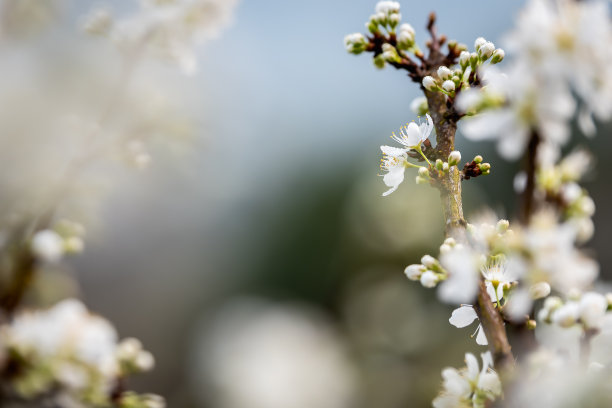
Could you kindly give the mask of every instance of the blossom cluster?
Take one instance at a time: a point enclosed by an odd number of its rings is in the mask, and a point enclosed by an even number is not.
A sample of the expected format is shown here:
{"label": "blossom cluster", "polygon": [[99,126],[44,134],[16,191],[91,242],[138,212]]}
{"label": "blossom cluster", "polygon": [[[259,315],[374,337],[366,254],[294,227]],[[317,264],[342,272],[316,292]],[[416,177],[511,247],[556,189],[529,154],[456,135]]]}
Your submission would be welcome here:
{"label": "blossom cluster", "polygon": [[456,68],[450,67],[443,65],[439,67],[436,72],[436,77],[429,75],[425,76],[422,81],[423,87],[430,91],[441,92],[450,97],[454,97],[461,89],[467,89],[470,85],[478,82],[478,70],[487,62],[492,65],[501,62],[505,56],[504,50],[500,48],[496,48],[492,42],[488,41],[482,37],[478,37],[475,41],[474,45],[475,51],[470,53],[465,45],[458,45],[458,49],[461,51]]}
{"label": "blossom cluster", "polygon": [[[519,157],[535,132],[542,141],[538,159],[543,163],[552,163],[558,158],[561,146],[568,142],[570,134],[569,121],[577,114],[578,124],[585,134],[592,135],[596,132],[593,116],[600,120],[608,120],[612,115],[612,76],[610,71],[612,64],[612,53],[607,45],[612,39],[609,8],[606,1],[579,2],[560,0],[530,0],[519,16],[516,27],[506,38],[506,48],[512,56],[511,62],[502,72],[488,67],[482,68],[483,88],[474,88],[463,95],[464,101],[458,100],[459,108],[469,114],[481,112],[472,119],[464,121],[462,132],[474,141],[489,138],[498,139],[499,154],[512,159]],[[580,105],[574,99],[574,94],[580,98]]]}
{"label": "blossom cluster", "polygon": [[193,74],[197,68],[196,46],[211,38],[216,37],[224,26],[230,22],[237,0],[187,0],[167,1],[147,0],[141,2],[141,9],[134,15],[116,19],[107,9],[99,8],[93,10],[83,24],[83,28],[92,35],[109,37],[126,55],[132,56],[146,53],[162,59],[175,62],[185,74]]}
{"label": "blossom cluster", "polygon": [[129,338],[119,342],[116,331],[108,321],[89,312],[81,302],[69,298],[47,310],[25,311],[16,316],[12,322],[0,326],[0,372],[9,372],[9,398],[31,400],[46,398],[64,406],[79,406],[85,404],[96,406],[108,406],[116,399],[119,407],[130,408],[159,408],[165,406],[162,398],[147,394],[138,396],[132,393],[123,394],[119,382],[130,374],[148,371],[154,367],[153,355],[144,350],[138,340]]}
{"label": "blossom cluster", "polygon": [[491,368],[493,363],[490,352],[488,352],[481,355],[482,361],[482,369],[479,369],[479,364],[477,359],[472,353],[466,353],[465,357],[466,367],[459,370],[450,367],[446,368],[442,371],[443,383],[443,389],[440,395],[435,398],[433,402],[433,408],[451,408],[468,406],[476,408],[484,408],[490,400],[494,400],[501,395],[502,391],[501,382],[497,373]]}
{"label": "blossom cluster", "polygon": [[[604,1],[576,2],[565,0],[529,0],[519,17],[517,25],[503,45],[512,57],[503,69],[495,65],[505,59],[505,52],[480,36],[475,42],[473,52],[453,41],[448,43],[449,55],[441,54],[440,47],[446,40],[431,29],[435,18],[431,17],[428,25],[432,38],[427,44],[431,55],[414,54],[425,64],[417,66],[395,44],[394,30],[399,23],[399,5],[381,1],[381,9],[394,11],[373,16],[367,25],[373,37],[353,35],[346,41],[354,53],[373,51],[376,66],[382,67],[387,63],[408,71],[412,80],[420,83],[426,98],[417,98],[411,105],[412,110],[427,117],[428,124],[406,126],[394,139],[404,147],[381,146],[385,184],[390,188],[383,196],[395,191],[403,180],[406,167],[418,167],[417,183],[427,182],[441,190],[447,224],[447,235],[439,250],[439,256],[424,255],[419,262],[405,268],[405,276],[427,288],[436,288],[439,299],[455,306],[448,323],[460,328],[479,323],[474,335],[478,345],[487,345],[500,354],[508,353],[506,326],[510,325],[533,330],[540,345],[539,351],[528,350],[527,364],[517,369],[528,378],[539,372],[551,373],[562,364],[569,364],[580,372],[578,376],[558,377],[558,385],[573,380],[577,395],[587,395],[592,388],[576,382],[589,362],[589,371],[599,370],[602,379],[609,378],[612,313],[612,294],[605,294],[598,285],[599,265],[581,246],[593,235],[594,201],[579,183],[591,166],[592,158],[585,150],[576,150],[561,159],[561,147],[570,140],[570,120],[575,118],[584,134],[591,135],[596,131],[593,118],[604,120],[612,118],[612,53],[606,45],[612,38],[609,7]],[[511,222],[489,214],[468,223],[462,217],[460,182],[490,171],[490,166],[478,155],[459,172],[459,177],[448,177],[445,184],[434,182],[461,161],[460,152],[453,151],[444,162],[438,145],[434,149],[428,139],[431,131],[430,114],[434,117],[437,130],[445,132],[440,140],[448,142],[444,156],[454,147],[454,133],[442,128],[449,122],[456,124],[461,120],[463,134],[474,140],[496,137],[501,155],[509,159],[526,156],[529,166],[515,178],[515,190],[523,195],[524,212],[519,220]],[[486,375],[491,364],[483,360],[484,369],[479,372],[476,358],[468,353],[465,370],[445,369],[443,373],[443,389],[434,402],[435,407],[480,407],[501,396],[501,384],[496,374]],[[517,392],[508,396],[509,406],[560,406],[562,401],[537,397],[538,388],[516,378],[504,385]],[[573,361],[568,352],[568,336],[573,337],[583,363]],[[426,162],[428,167],[408,162],[408,156]],[[603,344],[608,350],[602,354],[594,351]],[[493,330],[497,330],[494,338],[486,338]],[[599,392],[606,386],[598,381]],[[386,29],[386,35],[379,28],[381,23]]]}

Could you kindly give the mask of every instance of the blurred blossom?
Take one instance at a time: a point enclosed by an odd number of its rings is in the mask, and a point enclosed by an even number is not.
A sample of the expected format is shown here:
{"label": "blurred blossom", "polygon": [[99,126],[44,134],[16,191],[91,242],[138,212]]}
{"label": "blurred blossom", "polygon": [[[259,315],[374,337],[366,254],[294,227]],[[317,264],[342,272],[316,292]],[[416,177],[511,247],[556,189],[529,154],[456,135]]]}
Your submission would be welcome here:
{"label": "blurred blossom", "polygon": [[516,376],[516,380],[505,393],[503,406],[514,408],[537,408],[542,407],[553,408],[580,407],[603,407],[612,405],[612,391],[609,373],[595,365],[582,365],[575,362],[568,362],[566,358],[561,355],[545,350],[541,350],[531,354]]}
{"label": "blurred blossom", "polygon": [[[311,310],[293,305],[276,304],[256,299],[233,300],[218,312],[209,327],[198,335],[199,341],[196,345],[197,365],[193,380],[200,391],[200,398],[207,403],[220,408],[309,408],[314,406],[324,408],[347,408],[353,406],[353,395],[355,391],[355,375],[353,367],[347,356],[342,341],[330,326]],[[209,386],[205,388],[200,387],[205,383]]]}
{"label": "blurred blossom", "polygon": [[[151,0],[144,0],[138,13],[118,20],[115,27],[108,28],[109,35],[121,50],[129,54],[137,55],[142,52],[177,63],[184,73],[193,74],[197,68],[197,61],[195,47],[206,40],[216,37],[222,28],[230,22],[237,0],[177,0],[173,1]],[[105,32],[108,18],[104,16],[103,11],[95,10],[86,23],[85,28],[96,33]]]}
{"label": "blurred blossom", "polygon": [[[118,378],[134,373],[149,370],[154,366],[151,354],[143,350],[141,344],[132,338],[118,344],[118,336],[113,326],[104,318],[91,314],[81,302],[73,299],[68,299],[58,303],[51,308],[43,311],[21,312],[11,323],[0,326],[0,368],[3,372],[12,366],[15,374],[3,382],[3,401],[24,398],[36,401],[48,398],[63,407],[80,406],[108,406],[110,396],[115,390]],[[122,391],[118,390],[118,397]]]}
{"label": "blurred blossom", "polygon": [[3,0],[0,4],[0,40],[20,38],[26,37],[30,35],[37,34],[54,23],[58,20],[63,9],[66,4],[66,0]]}

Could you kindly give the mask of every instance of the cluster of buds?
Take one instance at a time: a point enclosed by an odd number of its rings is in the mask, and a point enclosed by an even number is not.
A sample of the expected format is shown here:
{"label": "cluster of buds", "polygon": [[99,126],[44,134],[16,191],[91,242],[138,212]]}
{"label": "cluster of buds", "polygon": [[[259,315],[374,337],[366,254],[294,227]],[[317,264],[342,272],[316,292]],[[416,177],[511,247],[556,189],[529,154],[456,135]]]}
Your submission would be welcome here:
{"label": "cluster of buds", "polygon": [[[424,255],[421,259],[421,264],[413,264],[406,267],[404,272],[409,279],[415,281],[419,281],[425,288],[433,288],[440,282],[447,278],[448,274],[441,264],[439,260],[430,255]],[[442,254],[450,252],[454,248],[461,247],[461,244],[457,244],[454,238],[451,237],[446,239],[440,247],[440,253]]]}
{"label": "cluster of buds", "polygon": [[483,163],[483,157],[477,154],[471,162],[465,164],[462,171],[462,177],[464,180],[468,180],[473,177],[476,177],[482,175],[489,175],[491,167],[490,163],[486,162]]}
{"label": "cluster of buds", "polygon": [[142,343],[138,339],[132,338],[126,338],[117,345],[116,356],[120,367],[120,371],[122,376],[149,371],[153,369],[155,362],[153,355],[149,352],[143,349]]}
{"label": "cluster of buds", "polygon": [[415,53],[421,53],[415,41],[415,29],[409,24],[405,23],[401,24],[400,3],[392,1],[381,1],[376,5],[375,12],[365,24],[369,32],[370,36],[367,37],[360,33],[355,33],[345,36],[344,41],[346,49],[349,53],[356,54],[360,54],[365,51],[374,52],[373,62],[376,67],[381,69],[385,67],[387,63],[396,64],[408,63],[409,60],[404,51]]}
{"label": "cluster of buds", "polygon": [[461,153],[458,151],[452,151],[449,155],[446,162],[440,159],[437,159],[430,168],[420,167],[416,179],[417,184],[423,184],[431,182],[432,178],[432,174],[435,177],[440,177],[448,173],[451,168],[458,165],[461,160]]}
{"label": "cluster of buds", "polygon": [[376,5],[375,14],[371,15],[370,18],[366,24],[366,28],[372,33],[379,33],[381,28],[383,28],[389,32],[394,32],[401,19],[400,8],[399,2],[391,1],[381,1]]}
{"label": "cluster of buds", "polygon": [[493,43],[479,37],[475,42],[475,52],[470,53],[464,45],[456,45],[455,48],[460,51],[459,58],[459,64],[455,67],[440,66],[436,73],[436,77],[430,75],[423,77],[422,84],[425,89],[431,91],[441,92],[450,97],[454,97],[459,90],[478,83],[477,74],[478,67],[487,61],[491,64],[496,64],[502,61],[505,55],[502,49],[496,49]]}
{"label": "cluster of buds", "polygon": [[536,186],[545,199],[558,207],[564,219],[570,221],[577,226],[579,241],[583,242],[591,238],[594,229],[591,217],[595,214],[595,205],[588,192],[577,183],[588,170],[591,159],[587,152],[579,150],[570,154],[555,166],[543,166],[539,168],[536,177]]}
{"label": "cluster of buds", "polygon": [[364,35],[360,33],[353,33],[346,36],[344,40],[347,52],[358,55],[365,51],[367,47],[368,42]]}
{"label": "cluster of buds", "polygon": [[[153,356],[142,348],[140,342],[134,339],[128,339],[118,344],[116,330],[106,319],[90,313],[82,303],[73,299],[67,299],[46,310],[20,312],[11,323],[0,326],[0,370],[5,375],[10,373],[10,380],[3,384],[3,397],[28,400],[46,397],[63,396],[74,402],[69,406],[88,406],[109,407],[116,396],[121,401],[118,406],[124,408],[161,408],[165,405],[161,397],[146,395],[139,396],[116,388],[119,380],[131,374],[151,369],[154,364]],[[65,406],[59,403],[49,406]]]}
{"label": "cluster of buds", "polygon": [[415,30],[411,25],[407,23],[402,23],[399,28],[399,32],[397,36],[397,47],[402,50],[411,50],[415,45]]}
{"label": "cluster of buds", "polygon": [[83,238],[85,234],[85,229],[81,224],[67,220],[60,220],[55,224],[53,228],[41,230],[35,233],[31,241],[31,250],[33,255],[42,262],[59,262],[65,254],[81,253],[84,247]]}
{"label": "cluster of buds", "polygon": [[581,326],[585,330],[596,330],[601,328],[606,313],[612,309],[612,292],[605,295],[594,292],[589,292],[582,294],[577,291],[573,291],[565,302],[560,297],[552,296],[545,299],[543,307],[538,313],[538,319],[543,322],[556,325],[567,328],[577,325]]}

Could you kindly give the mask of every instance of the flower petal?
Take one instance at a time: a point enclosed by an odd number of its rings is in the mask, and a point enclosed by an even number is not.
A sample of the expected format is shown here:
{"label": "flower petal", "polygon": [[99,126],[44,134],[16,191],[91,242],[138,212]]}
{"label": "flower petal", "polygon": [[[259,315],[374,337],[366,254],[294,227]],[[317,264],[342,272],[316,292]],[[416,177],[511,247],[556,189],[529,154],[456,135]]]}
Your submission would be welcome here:
{"label": "flower petal", "polygon": [[474,355],[470,353],[466,353],[465,358],[465,360],[467,368],[467,375],[469,379],[473,381],[474,380],[478,377],[479,373],[479,368],[478,361]]}
{"label": "flower petal", "polygon": [[458,328],[462,328],[467,326],[473,323],[477,319],[477,315],[473,307],[469,305],[465,305],[458,308],[453,311],[449,321],[452,325]]}
{"label": "flower petal", "polygon": [[480,345],[488,345],[488,341],[484,332],[482,325],[479,325],[477,330],[476,343]]}

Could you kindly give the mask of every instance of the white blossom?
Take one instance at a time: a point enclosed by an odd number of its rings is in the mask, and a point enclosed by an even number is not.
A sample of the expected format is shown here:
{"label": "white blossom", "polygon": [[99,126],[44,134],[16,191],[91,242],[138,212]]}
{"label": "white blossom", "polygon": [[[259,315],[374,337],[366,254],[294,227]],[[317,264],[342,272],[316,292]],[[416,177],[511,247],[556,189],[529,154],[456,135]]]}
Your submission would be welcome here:
{"label": "white blossom", "polygon": [[461,246],[456,246],[449,252],[442,254],[439,261],[448,273],[448,278],[441,283],[438,288],[438,297],[444,302],[453,304],[470,303],[475,299],[478,289],[479,272],[478,255],[468,248]]}
{"label": "white blossom", "polygon": [[410,149],[418,148],[422,142],[428,139],[433,129],[433,122],[430,115],[426,113],[426,121],[417,125],[414,121],[402,127],[399,132],[400,134],[398,137],[394,132],[392,138],[397,142]]}
{"label": "white blossom", "polygon": [[386,196],[395,191],[404,180],[405,169],[407,165],[407,157],[406,150],[394,147],[382,145],[381,148],[383,155],[381,162],[381,169],[387,172],[383,177],[384,184],[391,188],[381,195]]}
{"label": "white blossom", "polygon": [[465,357],[466,367],[459,370],[452,368],[446,368],[442,371],[443,383],[443,389],[438,397],[433,400],[433,408],[481,407],[485,406],[486,400],[493,400],[501,395],[501,382],[496,372],[492,370],[492,360],[490,352],[481,354],[483,364],[481,370],[475,356],[470,353],[466,353]]}

